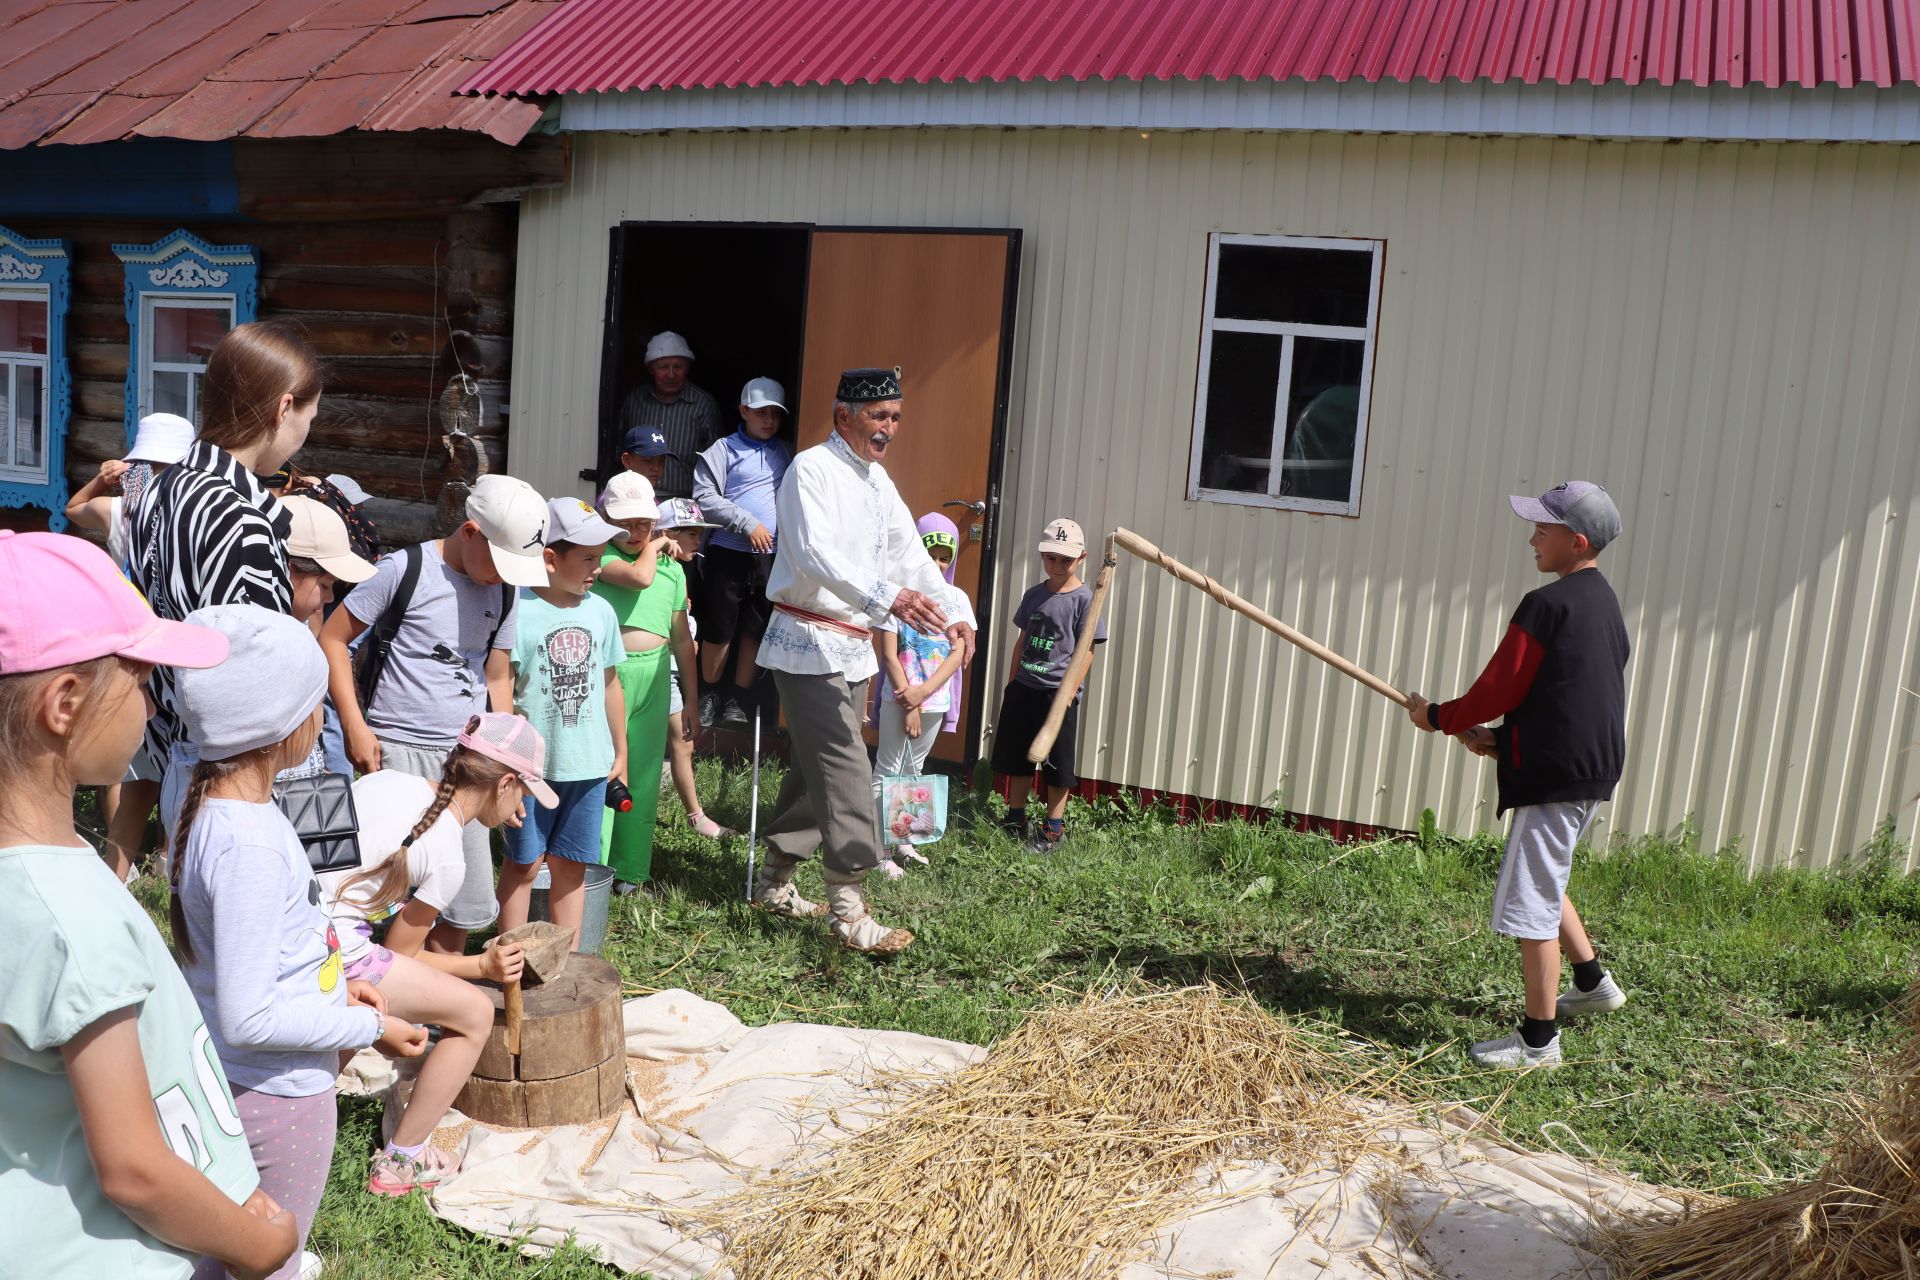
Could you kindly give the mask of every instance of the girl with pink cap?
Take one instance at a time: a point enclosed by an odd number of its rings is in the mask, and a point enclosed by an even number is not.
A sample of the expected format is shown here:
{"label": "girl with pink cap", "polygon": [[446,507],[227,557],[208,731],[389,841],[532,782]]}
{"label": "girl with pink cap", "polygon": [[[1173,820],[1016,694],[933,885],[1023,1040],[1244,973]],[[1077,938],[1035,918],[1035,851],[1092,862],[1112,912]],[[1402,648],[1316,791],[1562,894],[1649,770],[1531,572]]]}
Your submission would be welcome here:
{"label": "girl with pink cap", "polygon": [[182,1279],[192,1273],[194,1254],[210,1254],[230,1275],[256,1280],[280,1267],[299,1245],[295,1218],[263,1190],[226,1078],[210,1054],[203,1016],[151,920],[74,828],[73,788],[118,782],[140,743],[152,708],[143,687],[153,667],[210,668],[227,657],[228,640],[216,631],[157,619],[104,553],[75,537],[0,531],[0,770],[0,971],[0,1201],[0,1258],[19,1260],[38,1274]]}

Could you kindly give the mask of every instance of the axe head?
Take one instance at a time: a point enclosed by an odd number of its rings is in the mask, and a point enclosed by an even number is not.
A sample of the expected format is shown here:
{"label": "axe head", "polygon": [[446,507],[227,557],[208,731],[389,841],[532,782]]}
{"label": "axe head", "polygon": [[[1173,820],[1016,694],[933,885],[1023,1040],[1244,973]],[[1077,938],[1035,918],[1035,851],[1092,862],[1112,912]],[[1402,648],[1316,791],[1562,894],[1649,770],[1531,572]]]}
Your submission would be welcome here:
{"label": "axe head", "polygon": [[495,937],[494,943],[519,943],[523,950],[524,972],[523,985],[535,985],[556,979],[563,973],[575,940],[575,930],[536,920]]}

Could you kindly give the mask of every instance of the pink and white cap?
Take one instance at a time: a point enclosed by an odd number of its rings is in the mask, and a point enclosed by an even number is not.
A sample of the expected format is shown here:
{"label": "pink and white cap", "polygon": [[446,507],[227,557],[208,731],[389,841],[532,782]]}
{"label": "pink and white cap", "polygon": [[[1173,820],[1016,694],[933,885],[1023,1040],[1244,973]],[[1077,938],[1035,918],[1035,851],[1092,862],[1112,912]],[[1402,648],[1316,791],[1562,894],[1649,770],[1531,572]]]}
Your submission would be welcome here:
{"label": "pink and white cap", "polygon": [[156,618],[145,600],[102,550],[74,536],[46,533],[0,532],[0,662],[0,676],[52,670],[112,655],[147,664],[189,668],[211,668],[227,659],[228,637],[213,629]]}
{"label": "pink and white cap", "polygon": [[458,744],[509,768],[519,775],[526,788],[542,807],[551,809],[558,806],[558,796],[544,778],[545,744],[541,733],[524,718],[515,714],[489,712],[472,716],[458,739]]}

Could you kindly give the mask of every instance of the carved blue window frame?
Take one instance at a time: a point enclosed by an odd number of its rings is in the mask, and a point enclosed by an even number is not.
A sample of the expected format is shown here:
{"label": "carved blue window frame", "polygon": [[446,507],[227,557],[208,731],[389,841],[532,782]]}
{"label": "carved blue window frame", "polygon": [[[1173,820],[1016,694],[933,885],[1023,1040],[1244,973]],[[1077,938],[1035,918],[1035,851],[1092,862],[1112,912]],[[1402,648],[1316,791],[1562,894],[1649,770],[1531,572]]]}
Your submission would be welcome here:
{"label": "carved blue window frame", "polygon": [[[58,532],[66,527],[65,507],[68,499],[64,457],[71,407],[71,376],[66,351],[66,320],[71,297],[71,259],[69,243],[59,239],[27,239],[0,225],[0,297],[45,296],[47,318],[40,412],[47,429],[42,458],[44,470],[14,467],[10,442],[0,442],[0,508],[42,507],[49,512],[49,527]],[[0,362],[0,379],[8,380],[0,389],[8,403],[8,417],[0,423],[0,431],[12,432],[17,369],[14,361]]]}
{"label": "carved blue window frame", "polygon": [[127,443],[131,445],[139,419],[150,411],[152,360],[147,322],[154,304],[175,300],[189,306],[227,306],[230,328],[253,321],[256,313],[259,265],[256,248],[248,245],[213,245],[180,228],[150,244],[115,244],[112,249],[124,264],[126,313],[129,341],[124,424]]}

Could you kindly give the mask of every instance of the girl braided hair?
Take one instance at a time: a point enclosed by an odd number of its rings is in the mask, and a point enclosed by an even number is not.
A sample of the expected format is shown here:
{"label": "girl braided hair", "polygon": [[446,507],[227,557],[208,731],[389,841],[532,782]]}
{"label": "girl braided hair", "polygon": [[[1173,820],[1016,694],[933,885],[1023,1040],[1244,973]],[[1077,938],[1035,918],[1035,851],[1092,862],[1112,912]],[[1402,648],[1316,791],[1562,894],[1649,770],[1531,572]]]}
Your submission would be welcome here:
{"label": "girl braided hair", "polygon": [[354,906],[375,919],[407,898],[411,883],[407,857],[411,845],[435,825],[459,790],[475,788],[491,790],[514,770],[466,747],[457,746],[449,753],[435,796],[397,849],[379,863],[364,868],[343,883],[338,896],[343,899],[362,885],[372,886],[369,896],[354,899]]}
{"label": "girl braided hair", "polygon": [[188,846],[188,838],[199,809],[212,785],[247,762],[256,753],[248,752],[228,760],[196,762],[177,820],[170,861],[169,920],[177,954],[182,962],[191,963],[195,957],[182,903],[180,880]]}

